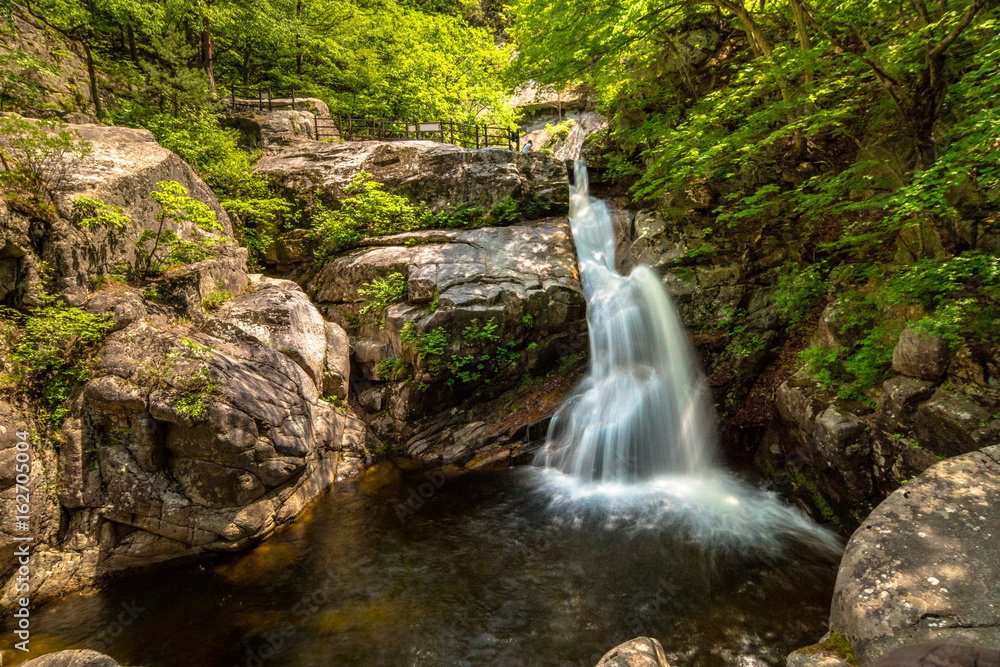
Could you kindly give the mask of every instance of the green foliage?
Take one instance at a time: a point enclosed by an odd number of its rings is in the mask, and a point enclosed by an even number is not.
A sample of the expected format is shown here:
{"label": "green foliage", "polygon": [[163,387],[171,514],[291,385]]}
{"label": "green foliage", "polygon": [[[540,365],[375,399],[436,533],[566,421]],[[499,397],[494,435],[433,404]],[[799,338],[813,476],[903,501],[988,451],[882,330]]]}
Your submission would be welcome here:
{"label": "green foliage", "polygon": [[38,81],[38,75],[55,76],[59,74],[59,69],[18,49],[12,49],[8,47],[9,51],[0,54],[0,111],[33,106],[44,95],[45,89]]}
{"label": "green foliage", "polygon": [[0,117],[0,165],[3,169],[0,173],[0,185],[11,203],[30,212],[41,212],[46,206],[46,200],[51,201],[52,193],[60,189],[66,178],[72,162],[85,156],[90,150],[89,144],[81,140],[78,132],[67,128],[61,121],[41,120],[27,120],[12,115]]}
{"label": "green foliage", "polygon": [[[144,279],[150,272],[154,262],[161,261],[169,265],[190,263],[203,260],[211,255],[211,248],[221,242],[221,238],[211,235],[192,241],[184,240],[173,230],[165,227],[165,223],[179,224],[185,222],[191,223],[204,230],[222,230],[221,225],[217,222],[215,212],[202,202],[188,196],[186,188],[174,181],[160,181],[157,185],[161,191],[154,191],[149,194],[161,208],[157,216],[157,231],[145,230],[136,242],[138,258],[135,272]],[[157,254],[163,245],[163,255]]]}
{"label": "green foliage", "polygon": [[114,273],[110,274],[96,274],[92,281],[92,287],[95,291],[99,291],[111,287],[127,285],[127,277],[123,274]]}
{"label": "green foliage", "polygon": [[334,211],[319,208],[313,217],[311,236],[316,244],[315,255],[320,258],[354,247],[365,237],[383,235],[414,230],[417,226],[419,210],[404,197],[386,192],[382,184],[371,179],[371,173],[358,172],[345,190],[351,196],[343,200],[339,209]]}
{"label": "green foliage", "polygon": [[233,298],[232,293],[227,290],[217,290],[208,294],[203,300],[204,307],[213,310],[218,308],[223,304]]}
{"label": "green foliage", "polygon": [[364,304],[359,311],[359,316],[363,317],[375,311],[381,311],[390,305],[406,299],[407,289],[407,282],[405,276],[397,271],[384,277],[377,277],[357,290],[358,295],[364,297]]}
{"label": "green foliage", "polygon": [[96,227],[108,227],[121,229],[131,222],[130,218],[126,215],[121,207],[106,204],[99,198],[80,196],[75,199],[73,203],[74,220],[79,227],[86,229],[92,229]]}
{"label": "green foliage", "polygon": [[[802,351],[800,359],[821,383],[841,396],[873,403],[875,391],[887,377],[891,366],[892,352],[902,330],[909,325],[927,335],[940,337],[952,347],[964,341],[999,341],[1000,335],[995,323],[1000,316],[1000,259],[977,251],[968,251],[952,258],[925,259],[885,275],[875,267],[851,267],[847,271],[836,270],[829,275],[831,280],[866,280],[860,289],[841,289],[837,304],[835,321],[843,333],[852,333],[857,340],[850,348],[833,350],[815,347]],[[796,280],[788,279],[785,299],[790,303],[813,298],[812,286],[818,277],[805,270],[798,273],[805,288],[796,289]],[[891,314],[900,304],[913,304],[927,313],[909,322]]]}
{"label": "green foliage", "polygon": [[573,127],[577,125],[576,121],[572,119],[567,119],[555,125],[550,124],[546,124],[545,128],[550,140],[564,140],[567,138]]}
{"label": "green foliage", "polygon": [[450,342],[448,337],[443,328],[439,327],[431,331],[420,333],[413,322],[406,322],[400,334],[400,339],[403,344],[413,347],[420,356],[426,360],[432,373],[438,371],[442,365],[441,357],[445,354]]}
{"label": "green foliage", "polygon": [[789,266],[787,271],[779,279],[775,296],[775,303],[781,318],[788,322],[790,329],[796,329],[805,324],[807,318],[814,307],[825,295],[827,285],[821,274],[821,267],[815,264],[804,267]]}
{"label": "green foliage", "polygon": [[251,269],[260,268],[260,260],[272,243],[281,223],[292,221],[292,208],[288,201],[274,194],[272,186],[263,177],[250,173],[260,154],[244,151],[239,146],[239,131],[221,127],[219,117],[201,111],[179,118],[136,103],[123,102],[113,115],[114,123],[149,129],[161,145],[176,153],[190,165],[211,188],[234,223],[234,229],[241,243],[251,251],[248,262]]}
{"label": "green foliage", "polygon": [[509,197],[490,208],[490,216],[496,226],[503,226],[511,224],[517,221],[519,216],[518,205],[516,201]]}
{"label": "green foliage", "polygon": [[67,306],[54,297],[46,296],[39,307],[27,316],[14,316],[23,321],[18,339],[10,357],[18,364],[19,383],[41,398],[45,407],[45,415],[52,426],[58,426],[69,413],[64,403],[73,387],[90,379],[91,375],[89,361],[94,351],[114,326],[105,316],[91,314],[77,308]]}
{"label": "green foliage", "polygon": [[478,319],[474,318],[463,330],[462,336],[464,340],[474,343],[494,343],[499,341],[499,337],[496,333],[499,327],[494,318],[490,318],[480,327]]}
{"label": "green foliage", "polygon": [[187,39],[182,27],[176,24],[164,24],[162,32],[151,35],[151,48],[154,58],[142,62],[141,67],[145,75],[146,94],[162,110],[170,110],[175,117],[180,117],[182,111],[196,110],[209,106],[213,99],[206,72],[195,64],[198,60],[198,47]]}
{"label": "green foliage", "polygon": [[182,377],[180,383],[184,393],[174,404],[179,415],[185,419],[197,419],[207,415],[207,398],[218,390],[219,385],[213,381],[207,368],[201,367]]}
{"label": "green foliage", "polygon": [[[946,5],[832,1],[748,4],[726,0],[692,0],[669,5],[645,0],[623,4],[599,0],[517,0],[512,35],[519,54],[514,68],[520,76],[559,86],[584,80],[596,88],[602,110],[610,117],[611,173],[633,180],[635,197],[672,201],[691,201],[750,239],[778,220],[816,229],[827,236],[829,252],[875,253],[902,228],[925,221],[951,221],[958,215],[974,220],[975,235],[995,224],[975,201],[1000,183],[1000,153],[996,149],[997,106],[993,101],[1000,89],[1000,6],[972,0]],[[722,36],[716,47],[706,28]]]}
{"label": "green foliage", "polygon": [[854,654],[852,647],[846,638],[839,632],[831,632],[830,638],[822,646],[827,649],[834,652],[852,667],[859,667],[859,664]]}
{"label": "green foliage", "polygon": [[396,380],[403,379],[409,374],[410,368],[410,364],[401,359],[383,359],[377,365],[377,373],[380,378],[383,378]]}
{"label": "green foliage", "polygon": [[[370,173],[358,172],[344,190],[350,196],[344,199],[337,210],[329,210],[318,203],[313,214],[310,235],[315,244],[314,255],[319,259],[358,247],[368,238],[408,232],[424,229],[475,227],[487,222],[480,207],[454,207],[435,212],[414,204],[402,196],[387,192],[383,184],[373,180]],[[516,219],[517,203],[508,199],[493,209],[488,217],[495,224],[508,224]],[[507,211],[512,210],[511,217],[499,221],[497,211]]]}

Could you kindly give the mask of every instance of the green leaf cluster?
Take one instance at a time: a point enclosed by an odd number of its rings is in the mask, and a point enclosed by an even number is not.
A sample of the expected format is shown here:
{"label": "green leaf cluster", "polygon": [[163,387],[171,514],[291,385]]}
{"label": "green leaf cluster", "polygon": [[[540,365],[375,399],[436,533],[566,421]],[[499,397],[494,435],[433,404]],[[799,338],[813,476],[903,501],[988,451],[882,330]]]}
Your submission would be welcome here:
{"label": "green leaf cluster", "polygon": [[90,379],[91,375],[89,361],[93,353],[115,325],[104,316],[88,313],[78,308],[68,306],[55,297],[44,295],[41,304],[28,315],[20,315],[13,311],[5,313],[7,320],[13,319],[18,331],[18,338],[11,355],[18,368],[18,383],[42,399],[46,418],[56,427],[69,413],[64,403],[73,387]]}

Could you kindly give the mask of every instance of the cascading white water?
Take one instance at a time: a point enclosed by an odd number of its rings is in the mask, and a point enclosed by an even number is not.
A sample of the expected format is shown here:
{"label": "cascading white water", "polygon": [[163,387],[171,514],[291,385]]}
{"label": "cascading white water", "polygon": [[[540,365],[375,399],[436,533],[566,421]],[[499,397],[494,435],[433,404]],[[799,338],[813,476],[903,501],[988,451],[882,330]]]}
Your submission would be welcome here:
{"label": "cascading white water", "polygon": [[586,166],[578,160],[571,192],[570,218],[587,305],[590,340],[590,369],[578,389],[560,406],[552,420],[545,445],[534,462],[542,466],[539,490],[547,495],[556,516],[582,526],[597,517],[607,528],[626,527],[632,530],[681,530],[706,549],[737,548],[779,558],[790,542],[805,543],[818,550],[835,553],[842,548],[838,538],[772,492],[755,488],[733,477],[717,465],[716,415],[707,384],[697,365],[680,317],[653,270],[641,265],[624,277],[615,270],[615,236],[607,206],[589,196]]}
{"label": "cascading white water", "polygon": [[639,265],[626,277],[615,269],[615,234],[605,202],[589,197],[586,165],[578,160],[570,199],[570,219],[588,311],[590,339],[590,370],[579,388],[558,410],[551,423],[546,445],[536,462],[583,479],[607,482],[627,481],[673,473],[705,472],[715,461],[715,415],[708,388],[698,368],[680,318],[654,271]]}

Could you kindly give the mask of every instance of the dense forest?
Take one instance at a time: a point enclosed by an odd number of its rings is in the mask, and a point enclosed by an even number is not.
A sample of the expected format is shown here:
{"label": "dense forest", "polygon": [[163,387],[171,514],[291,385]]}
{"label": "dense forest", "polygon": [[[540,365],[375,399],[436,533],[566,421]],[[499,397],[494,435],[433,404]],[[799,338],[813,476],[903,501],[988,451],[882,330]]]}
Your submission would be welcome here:
{"label": "dense forest", "polygon": [[[627,636],[664,666],[663,638],[673,664],[782,664],[788,653],[833,631],[789,665],[868,665],[883,652],[946,626],[983,645],[996,644],[995,585],[998,560],[981,536],[1000,529],[986,502],[1000,487],[1000,0],[276,0],[0,0],[0,418],[0,514],[14,514],[14,485],[32,487],[17,528],[0,528],[0,617],[16,603],[14,544],[32,530],[34,567],[48,569],[32,604],[56,599],[132,571],[247,549],[274,535],[273,548],[232,560],[154,601],[183,607],[177,632],[237,638],[150,647],[161,630],[152,614],[137,622],[129,643],[101,643],[135,663],[149,653],[163,664],[261,664],[261,637],[279,636],[272,620],[302,606],[303,587],[322,594],[323,622],[294,617],[298,657],[350,664],[468,664],[586,664]],[[54,608],[68,629],[114,621],[118,594],[111,585]],[[325,492],[358,479],[357,495]],[[27,456],[32,478],[9,472]]]}
{"label": "dense forest", "polygon": [[[343,0],[176,1],[110,0],[40,0],[17,7],[84,48],[94,114],[104,123],[144,128],[198,170],[238,225],[236,231],[255,263],[283,229],[309,224],[264,179],[249,172],[259,154],[238,148],[238,133],[218,122],[229,98],[265,95],[311,97],[325,101],[332,115],[388,119],[441,118],[514,127],[519,120],[510,95],[528,82],[564,89],[584,83],[593,94],[589,104],[608,119],[608,129],[588,139],[587,155],[599,161],[607,178],[628,189],[632,205],[696,218],[708,241],[730,241],[747,258],[781,226],[794,226],[799,252],[780,266],[775,297],[788,333],[813,321],[830,294],[840,295],[842,328],[865,332],[835,349],[815,346],[800,357],[828,388],[874,405],[899,332],[908,324],[951,341],[993,342],[1000,269],[995,255],[1000,164],[996,97],[1000,83],[1000,9],[986,0],[839,3],[795,1],[749,4],[727,0],[671,3],[521,0],[508,7],[491,2],[354,2]],[[14,48],[1,55],[1,108],[46,111],[35,73],[54,67]],[[736,360],[758,353],[765,345],[742,305],[735,303],[688,324],[722,330],[730,337],[725,353]],[[680,267],[714,259],[710,243],[676,262]],[[886,315],[901,299],[916,306],[905,314]],[[3,11],[9,31],[15,7],[7,0]]]}

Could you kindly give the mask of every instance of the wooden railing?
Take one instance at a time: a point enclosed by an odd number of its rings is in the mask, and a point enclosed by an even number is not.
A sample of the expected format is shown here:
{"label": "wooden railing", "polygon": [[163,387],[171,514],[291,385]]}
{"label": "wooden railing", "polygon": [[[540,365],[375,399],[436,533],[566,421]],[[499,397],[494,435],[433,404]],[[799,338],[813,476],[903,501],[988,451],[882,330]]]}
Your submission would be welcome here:
{"label": "wooden railing", "polygon": [[[271,88],[257,88],[257,99],[249,98],[247,95],[249,91],[243,90],[244,97],[237,99],[236,92],[236,87],[232,86],[229,101],[230,108],[235,112],[269,111],[276,108],[284,108],[287,104],[283,101],[289,98],[276,98],[272,96]],[[296,100],[294,87],[292,87],[290,96],[290,108],[294,109]],[[275,100],[281,100],[280,104]]]}
{"label": "wooden railing", "polygon": [[325,137],[340,137],[343,141],[386,140],[413,140],[420,139],[438,141],[468,148],[483,148],[492,146],[505,147],[511,150],[520,150],[520,135],[516,130],[497,126],[461,123],[451,120],[429,121],[396,121],[382,119],[339,117],[335,118],[316,118],[314,127],[316,139],[321,141]]}
{"label": "wooden railing", "polygon": [[[468,148],[503,147],[516,151],[520,150],[520,135],[516,129],[496,126],[463,123],[452,120],[426,121],[397,121],[381,119],[343,117],[329,118],[316,115],[314,122],[314,135],[317,141],[338,137],[345,141],[384,140],[413,140],[420,139],[438,141]],[[232,86],[228,104],[233,112],[245,112],[266,111],[289,107],[295,109],[295,90],[292,86],[290,97],[275,99],[270,88],[257,88],[257,99],[236,96],[236,87]]]}

